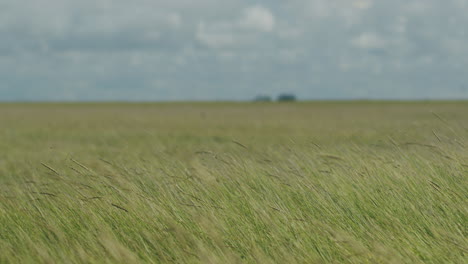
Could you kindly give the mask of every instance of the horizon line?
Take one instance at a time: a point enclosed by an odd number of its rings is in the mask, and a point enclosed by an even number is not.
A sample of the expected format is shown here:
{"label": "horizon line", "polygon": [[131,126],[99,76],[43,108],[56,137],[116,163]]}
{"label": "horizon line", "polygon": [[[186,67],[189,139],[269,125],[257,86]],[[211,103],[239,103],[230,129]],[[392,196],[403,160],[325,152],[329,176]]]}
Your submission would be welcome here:
{"label": "horizon line", "polygon": [[289,103],[311,103],[344,102],[342,103],[351,102],[366,102],[373,103],[371,102],[396,103],[410,103],[435,102],[433,103],[442,102],[468,102],[468,98],[451,98],[435,99],[431,98],[427,99],[378,99],[356,98],[354,99],[297,99],[293,101],[280,101],[276,100],[266,101],[244,100],[159,100],[147,100],[149,101],[141,100],[8,100],[4,101],[0,100],[0,104],[169,104],[173,103],[177,104],[190,103],[200,104],[205,103],[254,103],[258,104]]}

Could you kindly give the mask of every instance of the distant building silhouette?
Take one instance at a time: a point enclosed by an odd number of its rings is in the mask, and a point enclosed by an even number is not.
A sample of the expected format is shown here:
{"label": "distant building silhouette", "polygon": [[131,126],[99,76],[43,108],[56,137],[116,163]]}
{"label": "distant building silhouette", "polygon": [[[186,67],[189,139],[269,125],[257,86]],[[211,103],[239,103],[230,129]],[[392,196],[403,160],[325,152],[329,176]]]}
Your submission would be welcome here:
{"label": "distant building silhouette", "polygon": [[294,94],[286,93],[282,93],[284,94],[280,94],[277,99],[278,102],[292,102],[297,100],[295,95]]}

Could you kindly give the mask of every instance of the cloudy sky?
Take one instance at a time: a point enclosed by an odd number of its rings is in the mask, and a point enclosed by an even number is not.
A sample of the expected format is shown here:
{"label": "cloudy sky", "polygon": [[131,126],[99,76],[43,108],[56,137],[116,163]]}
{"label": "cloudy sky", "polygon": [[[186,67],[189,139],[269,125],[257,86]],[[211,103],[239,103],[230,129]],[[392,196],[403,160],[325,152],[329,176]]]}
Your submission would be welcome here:
{"label": "cloudy sky", "polygon": [[468,98],[468,0],[201,0],[0,0],[0,101],[61,100],[129,100],[133,101],[194,100],[246,100],[261,94],[275,96],[282,92],[295,93],[300,99],[438,99]]}

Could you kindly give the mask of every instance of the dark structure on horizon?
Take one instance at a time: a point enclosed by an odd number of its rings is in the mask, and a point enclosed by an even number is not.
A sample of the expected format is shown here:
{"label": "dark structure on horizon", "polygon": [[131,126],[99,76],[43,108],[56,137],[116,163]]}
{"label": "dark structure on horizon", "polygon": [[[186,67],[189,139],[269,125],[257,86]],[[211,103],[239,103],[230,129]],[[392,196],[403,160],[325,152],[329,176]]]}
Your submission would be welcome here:
{"label": "dark structure on horizon", "polygon": [[284,94],[280,94],[277,99],[278,102],[292,102],[297,100],[296,96],[294,94],[288,93],[282,93]]}
{"label": "dark structure on horizon", "polygon": [[[278,102],[292,102],[297,101],[297,99],[295,95],[291,93],[283,93],[279,95],[276,100]],[[272,97],[271,97],[267,95],[259,94],[261,95],[257,95],[253,100],[255,102],[271,102],[273,101]]]}

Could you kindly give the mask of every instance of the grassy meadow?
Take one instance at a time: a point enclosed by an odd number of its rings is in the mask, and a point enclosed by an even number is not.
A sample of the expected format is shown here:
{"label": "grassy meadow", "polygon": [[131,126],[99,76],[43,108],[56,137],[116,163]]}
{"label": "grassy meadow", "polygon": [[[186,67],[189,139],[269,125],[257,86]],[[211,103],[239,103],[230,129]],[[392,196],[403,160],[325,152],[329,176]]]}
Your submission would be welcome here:
{"label": "grassy meadow", "polygon": [[0,263],[464,263],[468,263],[468,102],[306,102],[302,103],[176,103],[142,104],[0,104]]}

